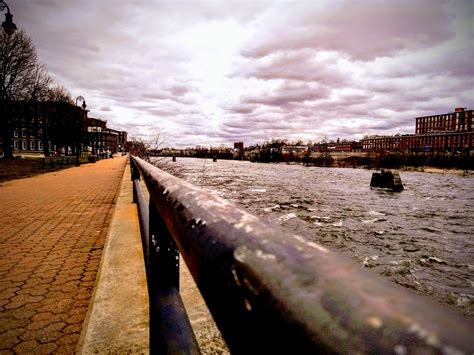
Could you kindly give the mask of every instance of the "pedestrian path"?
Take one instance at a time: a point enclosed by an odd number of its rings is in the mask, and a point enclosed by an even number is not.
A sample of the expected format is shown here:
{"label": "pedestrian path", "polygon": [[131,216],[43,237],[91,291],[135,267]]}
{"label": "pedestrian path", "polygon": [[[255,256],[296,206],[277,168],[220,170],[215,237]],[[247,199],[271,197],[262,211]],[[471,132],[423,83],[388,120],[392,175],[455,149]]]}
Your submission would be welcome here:
{"label": "pedestrian path", "polygon": [[123,156],[37,176],[32,178],[12,181],[1,184],[0,189],[0,354],[17,353],[74,353],[88,308],[107,233],[127,158]]}

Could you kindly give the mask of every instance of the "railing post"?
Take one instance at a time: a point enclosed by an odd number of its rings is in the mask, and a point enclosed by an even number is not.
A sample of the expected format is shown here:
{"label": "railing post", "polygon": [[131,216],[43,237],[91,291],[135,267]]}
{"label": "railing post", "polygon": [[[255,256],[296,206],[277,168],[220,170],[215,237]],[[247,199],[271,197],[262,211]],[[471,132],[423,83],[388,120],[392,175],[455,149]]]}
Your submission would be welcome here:
{"label": "railing post", "polygon": [[168,317],[166,313],[170,303],[169,300],[174,298],[169,296],[178,292],[179,288],[179,253],[171,236],[154,202],[150,198],[149,207],[149,268],[150,276],[149,280],[150,314],[150,354],[169,353],[169,344],[172,343],[173,333],[169,324],[174,322],[172,313]]}
{"label": "railing post", "polygon": [[[131,179],[132,181],[136,180],[140,180],[140,173],[137,167],[133,158],[131,156],[130,159],[130,163],[131,175]],[[136,203],[137,203],[137,192],[135,188],[133,188],[133,202]]]}
{"label": "railing post", "polygon": [[153,274],[152,279],[156,281],[156,285],[158,289],[173,287],[179,290],[179,252],[163,220],[152,199],[150,199],[149,216],[149,228],[150,264],[151,273]]}

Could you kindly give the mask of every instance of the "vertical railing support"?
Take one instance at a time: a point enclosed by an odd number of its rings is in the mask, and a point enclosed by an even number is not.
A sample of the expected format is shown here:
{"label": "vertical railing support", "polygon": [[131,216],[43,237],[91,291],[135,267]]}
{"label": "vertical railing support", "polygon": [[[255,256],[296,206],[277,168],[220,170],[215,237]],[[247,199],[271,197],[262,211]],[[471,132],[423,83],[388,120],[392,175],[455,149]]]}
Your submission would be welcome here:
{"label": "vertical railing support", "polygon": [[137,204],[147,277],[150,312],[150,354],[201,354],[183,303],[179,293],[179,253],[174,241],[152,199],[147,205],[145,196],[141,187],[140,172],[134,158],[130,158],[130,165],[133,184],[133,202]]}
{"label": "vertical railing support", "polygon": [[179,290],[179,252],[163,220],[152,199],[150,199],[149,208],[149,228],[150,264],[150,268],[152,275],[152,279],[158,289],[163,289],[173,287]]}
{"label": "vertical railing support", "polygon": [[149,286],[150,308],[150,354],[169,354],[182,353],[193,354],[200,354],[198,345],[179,293],[179,252],[164,221],[152,199],[150,199],[149,210],[149,244],[150,282]]}
{"label": "vertical railing support", "polygon": [[[130,159],[131,177],[131,181],[140,180],[140,173],[133,159]],[[137,203],[137,192],[135,188],[133,190],[133,202],[136,203]]]}

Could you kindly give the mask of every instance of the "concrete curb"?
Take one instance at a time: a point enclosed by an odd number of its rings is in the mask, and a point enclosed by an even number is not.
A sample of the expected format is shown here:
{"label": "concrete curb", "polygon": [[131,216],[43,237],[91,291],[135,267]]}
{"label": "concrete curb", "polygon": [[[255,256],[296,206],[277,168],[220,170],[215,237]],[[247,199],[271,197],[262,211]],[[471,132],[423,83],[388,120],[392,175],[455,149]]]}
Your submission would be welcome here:
{"label": "concrete curb", "polygon": [[137,208],[132,202],[132,185],[128,161],[123,177],[119,194],[106,241],[92,298],[76,351],[79,354],[102,353],[140,353],[147,354],[149,350],[149,320],[147,287],[143,255],[140,237]]}

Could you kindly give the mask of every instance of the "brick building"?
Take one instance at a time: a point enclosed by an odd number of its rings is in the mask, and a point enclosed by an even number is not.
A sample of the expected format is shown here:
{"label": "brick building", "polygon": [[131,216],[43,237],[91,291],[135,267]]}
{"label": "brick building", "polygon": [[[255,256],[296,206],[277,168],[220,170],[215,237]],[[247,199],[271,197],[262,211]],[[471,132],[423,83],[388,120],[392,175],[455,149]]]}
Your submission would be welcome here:
{"label": "brick building", "polygon": [[0,156],[4,152],[6,146],[10,146],[14,155],[75,155],[76,151],[94,154],[110,152],[115,153],[120,151],[118,146],[125,147],[127,132],[107,128],[106,121],[100,119],[87,117],[89,111],[69,103],[56,102],[14,101],[7,104],[2,103],[2,117],[0,124]]}
{"label": "brick building", "polygon": [[87,140],[86,144],[92,155],[100,154],[124,152],[127,140],[127,131],[120,131],[107,127],[107,121],[96,118],[87,118]]}
{"label": "brick building", "polygon": [[454,152],[469,151],[473,150],[474,127],[473,116],[473,110],[467,110],[463,108],[456,108],[455,111],[450,113],[426,116],[416,118],[416,127],[414,135],[408,135],[373,137],[365,138],[361,140],[364,151],[401,151],[405,150],[423,152]]}
{"label": "brick building", "polygon": [[82,148],[82,142],[84,138],[87,115],[88,111],[80,107],[70,104],[62,102],[13,101],[3,106],[2,113],[6,116],[1,119],[0,153],[2,153],[10,147],[15,155],[28,154],[75,154],[75,151]]}

